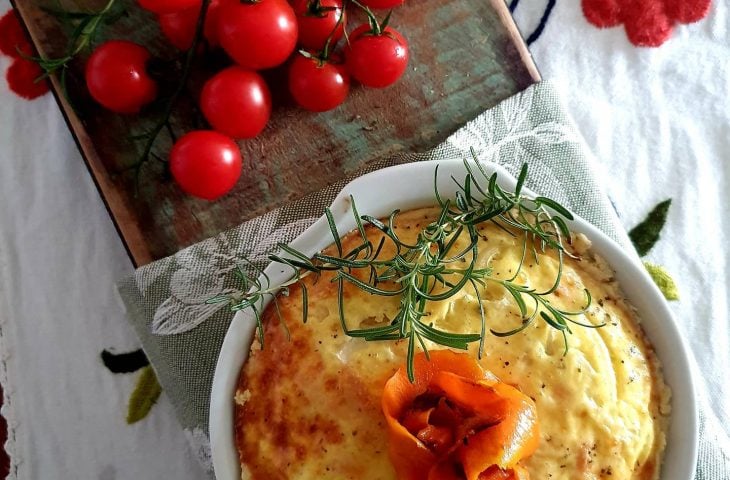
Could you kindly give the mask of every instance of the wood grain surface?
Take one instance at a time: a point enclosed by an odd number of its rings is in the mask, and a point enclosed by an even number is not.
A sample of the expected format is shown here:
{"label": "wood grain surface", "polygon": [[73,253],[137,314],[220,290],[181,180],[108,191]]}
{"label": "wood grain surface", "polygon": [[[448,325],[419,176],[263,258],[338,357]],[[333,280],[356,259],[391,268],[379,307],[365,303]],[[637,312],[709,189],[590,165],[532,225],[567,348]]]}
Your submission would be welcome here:
{"label": "wood grain surface", "polygon": [[[256,139],[240,142],[245,164],[241,179],[232,192],[214,203],[195,199],[183,194],[171,180],[163,162],[151,161],[143,166],[138,179],[128,167],[139,159],[145,142],[129,138],[147,131],[159,116],[161,105],[154,105],[139,116],[122,116],[107,112],[90,100],[83,84],[83,56],[71,66],[69,88],[72,104],[59,91],[58,78],[52,78],[54,92],[98,189],[136,266],[168,255],[301,196],[324,187],[374,160],[402,152],[424,151],[443,141],[447,136],[486,109],[539,80],[539,74],[502,0],[414,0],[395,10],[391,24],[409,39],[412,57],[404,78],[393,87],[377,90],[355,86],[345,104],[330,113],[314,114],[297,108],[282,87],[286,79],[286,67],[264,72],[272,88],[275,107],[268,128]],[[146,45],[160,61],[154,67],[162,73],[161,92],[170,92],[179,73],[181,54],[163,40],[153,16],[127,0],[116,0],[127,4],[127,16],[105,29],[99,40],[124,37]],[[40,54],[47,57],[59,56],[64,52],[67,30],[41,7],[55,4],[55,0],[16,0],[15,5]],[[179,104],[172,124],[175,135],[200,127],[194,101],[204,79],[227,62],[222,54],[213,52],[201,56],[187,94]],[[93,10],[101,8],[99,0],[60,0],[66,9]],[[172,139],[164,132],[153,150],[164,160]]]}

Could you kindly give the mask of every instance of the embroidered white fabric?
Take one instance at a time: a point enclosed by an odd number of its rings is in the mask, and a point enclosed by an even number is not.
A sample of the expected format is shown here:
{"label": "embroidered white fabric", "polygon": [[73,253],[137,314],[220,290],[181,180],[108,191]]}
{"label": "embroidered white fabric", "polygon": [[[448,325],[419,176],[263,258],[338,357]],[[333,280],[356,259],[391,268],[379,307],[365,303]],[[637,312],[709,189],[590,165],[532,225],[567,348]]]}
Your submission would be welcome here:
{"label": "embroidered white fabric", "polygon": [[[98,356],[102,348],[130,351],[138,346],[115,295],[115,281],[133,272],[129,261],[51,95],[28,103],[9,93],[4,77],[0,82],[0,375],[5,394],[2,412],[8,421],[9,438],[6,447],[12,458],[10,479],[49,478],[84,478],[106,480],[134,478],[203,479],[203,474],[164,395],[146,420],[129,427],[124,422],[126,403],[136,378],[135,374],[113,375],[104,368]],[[585,22],[578,2],[558,2],[542,36],[531,48],[544,77],[555,81],[590,148],[601,162],[607,189],[627,229],[633,226],[661,199],[674,198],[667,226],[648,259],[666,267],[677,279],[682,299],[671,305],[696,355],[704,402],[711,414],[703,423],[707,435],[727,450],[730,415],[730,386],[724,373],[730,360],[730,327],[728,322],[730,266],[725,252],[730,239],[730,224],[725,206],[730,204],[730,129],[730,65],[729,10],[727,2],[715,2],[709,17],[698,24],[679,27],[672,38],[659,49],[639,49],[629,44],[621,27],[603,32]],[[515,15],[524,32],[532,31],[548,0],[520,3]],[[713,465],[728,459],[703,459],[709,465],[704,478],[717,479]],[[199,451],[205,450],[196,432],[188,433]],[[6,71],[10,61],[0,56],[0,71]],[[9,8],[8,0],[0,0],[1,13]]]}

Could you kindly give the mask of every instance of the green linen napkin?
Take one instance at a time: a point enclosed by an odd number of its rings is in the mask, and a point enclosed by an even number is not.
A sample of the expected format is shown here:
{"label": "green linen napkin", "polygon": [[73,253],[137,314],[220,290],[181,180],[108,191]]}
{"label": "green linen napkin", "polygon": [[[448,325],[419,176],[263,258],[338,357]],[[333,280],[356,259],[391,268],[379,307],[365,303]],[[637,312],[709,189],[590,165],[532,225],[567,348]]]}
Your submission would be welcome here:
{"label": "green linen napkin", "polygon": [[[179,419],[205,468],[211,471],[208,437],[208,421],[210,393],[217,356],[232,315],[223,305],[208,305],[204,301],[235,288],[231,272],[243,255],[263,267],[268,263],[267,256],[279,242],[289,242],[318,218],[347,181],[365,172],[361,171],[329,187],[181,251],[174,255],[141,268],[119,286],[131,323],[135,329],[164,390],[174,406]],[[480,159],[499,163],[515,176],[524,162],[529,164],[528,188],[553,198],[596,226],[629,250],[633,248],[591,166],[593,160],[581,137],[572,125],[554,88],[544,81],[497,105],[463,127],[432,151],[421,154],[407,154],[375,162],[366,171],[400,163],[466,156],[473,147]]]}

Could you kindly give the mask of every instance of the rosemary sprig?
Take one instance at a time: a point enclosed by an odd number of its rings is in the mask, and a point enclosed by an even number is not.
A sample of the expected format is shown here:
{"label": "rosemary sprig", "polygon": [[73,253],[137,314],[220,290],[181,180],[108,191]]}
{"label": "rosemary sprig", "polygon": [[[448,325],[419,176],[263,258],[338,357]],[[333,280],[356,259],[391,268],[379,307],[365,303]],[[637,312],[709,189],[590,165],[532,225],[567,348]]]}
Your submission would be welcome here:
{"label": "rosemary sprig", "polygon": [[59,80],[64,96],[70,101],[66,87],[68,67],[72,60],[96,41],[103,26],[115,23],[126,11],[115,2],[118,0],[109,0],[99,12],[68,12],[61,9],[44,9],[49,13],[53,14],[61,20],[74,26],[68,41],[65,53],[58,58],[28,57],[39,65],[44,73],[38,80],[43,79],[57,72],[59,73]]}
{"label": "rosemary sprig", "polygon": [[[255,315],[262,349],[264,344],[260,302],[268,295],[275,299],[276,292],[297,283],[302,286],[303,318],[306,323],[308,298],[303,278],[329,271],[338,287],[338,305],[341,327],[346,335],[368,341],[407,341],[407,372],[410,379],[414,380],[413,359],[418,347],[428,355],[427,341],[450,348],[467,350],[472,343],[479,342],[478,355],[482,356],[487,329],[485,312],[480,292],[489,282],[500,284],[515,301],[522,318],[522,325],[510,331],[501,332],[490,329],[493,335],[506,336],[518,334],[538,318],[562,334],[567,354],[570,324],[595,328],[603,326],[579,322],[575,317],[585,312],[592,302],[587,289],[585,306],[577,311],[567,311],[553,305],[548,298],[560,285],[564,255],[571,255],[563,243],[571,240],[566,221],[573,216],[558,203],[546,197],[527,197],[521,192],[527,176],[527,165],[523,165],[514,191],[508,192],[499,186],[496,173],[489,176],[472,151],[474,162],[464,161],[468,173],[462,182],[454,178],[458,188],[454,199],[443,199],[438,190],[438,167],[434,177],[435,198],[440,208],[438,218],[421,230],[412,245],[400,239],[394,228],[399,211],[395,211],[384,221],[359,213],[351,196],[352,212],[360,240],[354,248],[344,251],[332,212],[325,210],[337,254],[317,253],[312,258],[284,244],[280,244],[281,254],[269,256],[271,261],[288,266],[294,272],[288,281],[274,286],[261,269],[253,267],[256,279],[237,269],[237,275],[242,286],[240,294],[219,296],[209,302],[230,302],[232,310],[251,309]],[[523,240],[522,258],[512,278],[502,279],[494,277],[490,266],[478,267],[479,239],[478,226],[489,221],[514,236],[521,236]],[[440,330],[428,322],[428,303],[450,299],[465,287],[473,288],[479,304],[481,327],[479,332],[456,333]],[[387,324],[364,328],[350,328],[345,313],[344,287],[346,282],[372,295],[399,297],[398,313]],[[516,281],[528,251],[538,260],[538,252],[555,251],[559,267],[552,286],[542,292]],[[365,223],[382,233],[381,241],[374,246],[366,234]],[[468,245],[457,249],[458,239],[468,238]],[[532,313],[528,308],[528,301],[533,303]]]}

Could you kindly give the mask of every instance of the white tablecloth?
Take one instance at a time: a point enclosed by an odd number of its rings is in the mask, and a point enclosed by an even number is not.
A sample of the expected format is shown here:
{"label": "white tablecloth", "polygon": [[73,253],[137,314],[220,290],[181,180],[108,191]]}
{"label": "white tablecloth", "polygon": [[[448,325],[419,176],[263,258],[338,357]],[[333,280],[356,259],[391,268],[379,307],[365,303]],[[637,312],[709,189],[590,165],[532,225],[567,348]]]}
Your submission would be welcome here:
{"label": "white tablecloth", "polygon": [[[29,102],[15,97],[0,78],[0,361],[0,376],[6,395],[4,410],[10,424],[9,448],[16,478],[121,480],[155,478],[195,479],[203,478],[164,394],[145,420],[130,426],[125,423],[126,404],[137,374],[111,374],[98,357],[104,347],[126,352],[138,347],[115,292],[114,283],[133,269],[51,95]],[[568,108],[604,170],[607,189],[627,229],[635,225],[659,200],[673,198],[666,229],[647,259],[665,266],[677,280],[682,298],[671,305],[697,358],[700,383],[716,417],[718,441],[727,443],[730,409],[728,309],[730,267],[726,250],[730,237],[727,207],[730,203],[730,21],[727,5],[719,1],[702,23],[677,28],[672,38],[659,49],[640,49],[629,43],[623,29],[599,30],[587,23],[576,0],[558,3],[531,49],[543,75],[561,88]],[[533,32],[549,1],[535,0],[518,4],[515,15],[525,34]],[[0,73],[10,64],[6,57],[0,57]],[[0,14],[9,8],[7,0],[1,0]]]}

